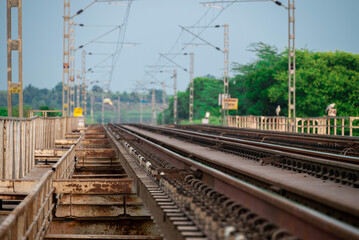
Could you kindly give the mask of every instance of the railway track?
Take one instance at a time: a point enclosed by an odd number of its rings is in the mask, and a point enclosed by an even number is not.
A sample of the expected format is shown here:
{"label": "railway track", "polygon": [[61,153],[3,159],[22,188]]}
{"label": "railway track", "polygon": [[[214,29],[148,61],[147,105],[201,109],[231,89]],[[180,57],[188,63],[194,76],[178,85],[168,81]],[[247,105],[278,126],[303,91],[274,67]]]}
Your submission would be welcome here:
{"label": "railway track", "polygon": [[359,139],[355,137],[340,136],[318,135],[299,133],[289,133],[274,131],[266,131],[242,128],[235,128],[219,126],[203,125],[172,125],[174,128],[205,133],[213,135],[218,135],[226,137],[236,138],[267,143],[277,144],[285,146],[295,147],[318,151],[327,152],[342,155],[359,157]]}
{"label": "railway track", "polygon": [[[216,232],[228,236],[238,236],[243,235],[249,239],[295,239],[294,235],[304,239],[359,239],[358,224],[358,209],[339,202],[324,201],[326,195],[314,194],[294,187],[290,187],[270,181],[263,176],[255,176],[208,159],[198,154],[185,150],[170,143],[144,133],[143,129],[164,133],[168,136],[189,140],[205,146],[206,141],[215,141],[219,141],[218,136],[205,140],[204,136],[197,135],[190,137],[188,132],[178,131],[174,135],[174,130],[144,126],[137,130],[132,126],[121,127],[114,125],[109,125],[108,129],[138,160],[146,168],[150,169],[153,176],[158,179],[163,189],[186,215],[196,224],[196,228],[201,229],[205,235],[215,239],[213,228],[222,230]],[[346,191],[350,190],[354,193],[350,196],[357,196],[357,190],[347,186],[343,186]],[[355,166],[354,164],[342,163],[349,166]],[[212,226],[209,222],[214,222],[216,226]]]}
{"label": "railway track", "polygon": [[357,188],[359,187],[359,161],[358,157],[340,155],[316,151],[278,145],[239,139],[184,130],[161,127],[156,127],[145,125],[134,125],[134,126],[184,140],[194,142],[203,146],[209,147],[216,150],[226,152],[240,156],[250,160],[255,160],[263,164],[267,164],[284,169],[300,173],[306,173],[324,180],[328,180]]}

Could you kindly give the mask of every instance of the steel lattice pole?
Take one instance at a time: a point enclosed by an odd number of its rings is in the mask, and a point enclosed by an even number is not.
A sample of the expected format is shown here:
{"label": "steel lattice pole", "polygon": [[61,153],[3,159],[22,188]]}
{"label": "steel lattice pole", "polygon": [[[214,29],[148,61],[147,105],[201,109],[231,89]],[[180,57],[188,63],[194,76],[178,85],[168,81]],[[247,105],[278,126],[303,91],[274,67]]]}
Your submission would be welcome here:
{"label": "steel lattice pole", "polygon": [[69,72],[70,80],[70,86],[69,84],[70,91],[69,89],[70,95],[70,104],[69,108],[70,112],[69,115],[73,116],[74,106],[74,98],[75,90],[74,92],[75,80],[75,50],[74,52],[75,46],[75,26],[73,21],[70,21],[70,25],[69,34],[70,34],[69,39],[69,46],[70,44],[69,51],[69,60],[70,74]]}
{"label": "steel lattice pole", "polygon": [[104,124],[104,93],[102,93],[102,124]]}
{"label": "steel lattice pole", "polygon": [[[230,25],[226,24],[224,26],[224,52],[223,50],[224,56],[224,82],[223,80],[224,86],[224,90],[223,90],[225,99],[226,98],[229,98],[229,26]],[[223,122],[226,127],[227,126],[228,110],[229,109],[223,109],[224,112],[223,117],[224,115]]]}
{"label": "steel lattice pole", "polygon": [[70,0],[64,0],[64,14],[63,31],[64,29],[63,36],[63,85],[62,106],[62,110],[63,116],[68,116],[69,110],[69,43],[70,45],[69,40],[70,18]]}
{"label": "steel lattice pole", "polygon": [[155,106],[156,108],[155,103],[155,90],[153,87],[152,92],[152,124],[155,125],[156,125],[156,111]]}
{"label": "steel lattice pole", "polygon": [[174,96],[173,109],[174,111],[173,116],[174,120],[174,124],[177,124],[177,72],[175,68],[174,70],[173,76],[174,80]]}
{"label": "steel lattice pole", "polygon": [[288,84],[288,116],[289,118],[294,117],[295,119],[296,115],[295,86],[295,74],[296,70],[295,61],[295,0],[288,0],[288,73],[289,77]]}
{"label": "steel lattice pole", "polygon": [[120,123],[120,94],[118,97],[118,110],[117,108],[118,112],[118,123]]}
{"label": "steel lattice pole", "polygon": [[190,90],[189,113],[189,120],[192,124],[193,119],[193,115],[194,97],[194,53],[190,53]]}
{"label": "steel lattice pole", "polygon": [[94,93],[92,90],[91,95],[91,108],[90,112],[91,116],[91,123],[95,123],[93,121],[93,112],[94,98]]}
{"label": "steel lattice pole", "polygon": [[165,87],[165,83],[163,80],[162,85],[162,124],[166,123],[165,122],[165,106],[166,102]]}
{"label": "steel lattice pole", "polygon": [[142,106],[143,102],[143,96],[141,96],[140,99],[140,122],[142,125],[142,114],[143,112],[142,113],[143,109],[143,104]]}
{"label": "steel lattice pole", "polygon": [[77,75],[76,80],[77,84],[76,89],[76,107],[79,108],[81,107],[80,102],[80,93],[81,83],[80,78],[81,80],[80,74],[80,70],[77,70]]}
{"label": "steel lattice pole", "polygon": [[[8,0],[7,3],[7,70],[7,90],[8,112],[8,116],[12,118],[12,94],[19,94],[19,117],[22,118],[23,116],[23,80],[22,71],[23,67],[22,62],[22,0],[14,1]],[[11,8],[17,8],[18,16],[18,39],[11,39]],[[18,83],[12,83],[12,51],[18,50]]]}
{"label": "steel lattice pole", "polygon": [[86,51],[84,50],[82,50],[82,79],[83,83],[82,92],[83,114],[86,120],[86,113],[87,99],[86,92],[87,94],[87,89],[86,72]]}

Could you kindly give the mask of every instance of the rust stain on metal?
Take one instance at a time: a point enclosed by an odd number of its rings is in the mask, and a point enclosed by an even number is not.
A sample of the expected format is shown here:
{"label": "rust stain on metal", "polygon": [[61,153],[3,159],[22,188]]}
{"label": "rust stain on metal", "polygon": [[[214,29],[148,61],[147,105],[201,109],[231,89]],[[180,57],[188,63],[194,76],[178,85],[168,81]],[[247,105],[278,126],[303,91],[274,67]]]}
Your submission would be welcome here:
{"label": "rust stain on metal", "polygon": [[84,194],[114,194],[127,193],[131,193],[132,185],[132,179],[111,179],[113,180],[105,179],[72,179],[70,180],[54,180],[53,185],[55,188],[55,193],[61,193]]}

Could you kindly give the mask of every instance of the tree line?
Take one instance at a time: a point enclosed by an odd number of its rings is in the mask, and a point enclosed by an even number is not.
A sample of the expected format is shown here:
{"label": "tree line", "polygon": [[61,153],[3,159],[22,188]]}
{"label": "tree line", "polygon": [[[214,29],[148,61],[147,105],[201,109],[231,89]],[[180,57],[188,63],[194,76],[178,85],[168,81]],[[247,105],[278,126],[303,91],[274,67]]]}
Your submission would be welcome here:
{"label": "tree line", "polygon": [[[341,51],[329,52],[317,52],[306,49],[296,49],[296,116],[301,117],[319,117],[324,116],[326,107],[335,102],[338,116],[359,116],[359,54],[354,54]],[[229,79],[229,92],[232,98],[238,98],[238,111],[229,111],[230,115],[242,115],[273,116],[278,105],[282,108],[280,116],[287,116],[288,112],[287,106],[288,102],[288,50],[279,51],[276,47],[259,42],[251,44],[248,49],[254,53],[256,57],[255,61],[245,64],[233,63],[232,67],[233,77]],[[220,106],[218,106],[218,95],[223,92],[223,78],[218,79],[212,76],[208,75],[204,77],[198,77],[194,79],[194,119],[198,120],[204,117],[206,112],[210,112],[213,118],[218,119],[221,114]],[[61,109],[62,101],[62,83],[58,83],[53,89],[40,89],[30,85],[24,88],[24,104],[25,112],[30,109]],[[152,89],[145,93],[127,92],[108,92],[105,96],[116,102],[119,95],[122,101],[135,104],[140,102],[141,97],[148,103],[152,101]],[[186,91],[178,91],[178,120],[184,122],[189,118],[189,87]],[[166,101],[170,105],[165,111],[165,123],[173,123],[173,96],[166,95]],[[0,116],[7,116],[6,91],[0,91]],[[96,102],[101,102],[102,88],[95,85],[90,89],[94,92]],[[156,89],[156,103],[162,103],[162,90]],[[162,114],[158,114],[157,121],[161,123]],[[91,97],[87,97],[89,107]],[[12,104],[17,105],[16,97]],[[15,106],[14,112],[18,111]]]}
{"label": "tree line", "polygon": [[[332,103],[336,103],[337,116],[359,116],[359,54],[354,54],[341,51],[329,52],[316,52],[305,49],[297,49],[296,54],[296,116],[301,117],[319,117],[324,116],[326,107]],[[280,116],[288,116],[288,50],[279,51],[276,47],[259,42],[250,45],[248,50],[254,52],[257,59],[247,64],[233,63],[232,70],[235,75],[229,79],[229,92],[232,98],[238,98],[238,111],[229,111],[230,115],[244,115],[273,116],[278,105],[282,108]],[[194,119],[204,118],[206,112],[210,112],[211,116],[219,117],[221,113],[218,104],[218,94],[223,93],[223,79],[218,79],[206,77],[196,77],[194,81]],[[189,88],[182,92],[178,92],[178,121],[187,121],[189,114]],[[173,97],[165,114],[165,122],[173,123]]]}
{"label": "tree line", "polygon": [[[62,82],[59,82],[54,88],[50,89],[45,88],[41,89],[33,86],[30,83],[28,86],[24,87],[23,94],[24,116],[26,116],[29,110],[62,110],[62,88],[63,90]],[[110,91],[105,93],[104,96],[106,98],[110,98],[113,102],[117,102],[119,96],[122,103],[136,104],[140,102],[142,96],[143,102],[147,103],[152,101],[152,90],[147,90],[149,91],[143,93],[133,92],[114,92]],[[0,90],[0,116],[7,116],[7,91],[3,90]],[[102,101],[102,94],[105,91],[99,86],[95,85],[89,90],[94,92],[94,102],[98,103]],[[18,96],[16,93],[13,97],[13,116],[18,118]],[[162,103],[162,90],[155,89],[155,93],[156,99],[156,103]],[[89,111],[90,101],[90,92],[88,92],[87,99],[87,105]],[[169,95],[166,95],[166,101],[168,102],[170,97]],[[94,108],[98,108],[97,104]],[[76,96],[75,98],[75,104],[76,102]]]}

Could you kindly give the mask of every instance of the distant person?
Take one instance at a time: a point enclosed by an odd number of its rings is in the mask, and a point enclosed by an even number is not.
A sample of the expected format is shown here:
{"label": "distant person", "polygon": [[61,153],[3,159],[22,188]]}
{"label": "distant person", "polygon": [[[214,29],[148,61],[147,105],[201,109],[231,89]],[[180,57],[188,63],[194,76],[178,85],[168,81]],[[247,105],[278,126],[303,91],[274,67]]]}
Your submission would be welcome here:
{"label": "distant person", "polygon": [[276,109],[276,114],[278,117],[281,110],[281,108],[279,104]]}
{"label": "distant person", "polygon": [[325,113],[326,113],[330,112],[328,111],[334,108],[335,107],[335,103],[331,103],[333,104],[328,105],[325,111]]}

